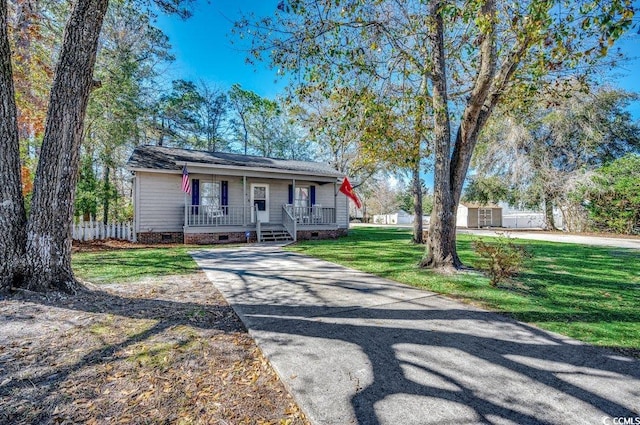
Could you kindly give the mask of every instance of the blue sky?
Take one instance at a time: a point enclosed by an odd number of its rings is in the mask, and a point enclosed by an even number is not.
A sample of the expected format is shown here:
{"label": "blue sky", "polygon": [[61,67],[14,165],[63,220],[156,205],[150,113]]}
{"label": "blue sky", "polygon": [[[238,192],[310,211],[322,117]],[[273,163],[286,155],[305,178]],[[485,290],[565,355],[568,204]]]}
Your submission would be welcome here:
{"label": "blue sky", "polygon": [[173,77],[196,81],[203,80],[226,89],[238,82],[243,88],[251,90],[264,97],[273,98],[284,92],[286,84],[282,79],[276,78],[276,73],[265,64],[257,68],[245,62],[246,54],[236,45],[232,45],[231,31],[233,24],[242,14],[252,12],[259,16],[266,16],[276,9],[278,1],[232,0],[215,0],[208,4],[202,1],[197,3],[192,17],[184,21],[177,18],[164,15],[159,17],[157,24],[169,37],[176,60],[171,69]]}
{"label": "blue sky", "polygon": [[[227,90],[233,83],[239,83],[243,88],[251,90],[264,97],[274,98],[283,93],[287,82],[277,76],[275,70],[270,69],[266,64],[250,65],[246,63],[246,53],[240,50],[240,46],[232,44],[231,30],[234,22],[243,14],[254,13],[257,17],[269,16],[276,8],[279,0],[213,0],[209,2],[199,0],[196,5],[193,16],[186,21],[164,15],[159,16],[157,24],[169,37],[176,60],[169,70],[171,79],[185,79],[197,82],[202,80]],[[628,35],[618,44],[630,59],[621,64],[609,77],[617,86],[640,93],[640,35],[637,27],[634,32]],[[636,119],[640,119],[640,100],[631,105],[630,110]],[[428,186],[432,186],[433,178],[432,173],[426,173],[423,177]]]}
{"label": "blue sky", "polygon": [[[245,62],[246,55],[237,45],[233,45],[231,31],[234,22],[244,13],[254,12],[256,16],[267,16],[275,10],[279,0],[212,0],[211,2],[197,1],[194,14],[190,19],[183,21],[175,17],[159,16],[157,24],[169,37],[176,60],[170,71],[172,78],[180,78],[195,81],[203,80],[227,89],[234,83],[240,83],[243,88],[251,90],[264,97],[273,98],[284,92],[286,82],[276,76],[276,72],[268,68],[266,64],[258,64],[257,68]],[[623,63],[610,77],[617,85],[631,91],[640,92],[640,35],[637,28],[634,32],[626,36],[618,46],[631,58]],[[640,101],[631,106],[632,114],[640,120]]]}
{"label": "blue sky", "polygon": [[[287,82],[277,76],[275,70],[270,69],[266,64],[250,65],[246,63],[246,53],[240,50],[240,46],[232,44],[233,35],[230,34],[234,23],[243,14],[254,13],[257,17],[269,16],[276,8],[279,0],[214,0],[207,2],[200,0],[196,5],[193,16],[187,20],[181,20],[175,17],[159,16],[157,24],[169,37],[176,60],[169,71],[172,79],[187,79],[197,82],[202,80],[225,89],[238,82],[243,88],[251,90],[264,97],[274,98],[283,93]],[[609,77],[617,86],[640,93],[640,36],[637,27],[634,32],[628,35],[618,44],[630,59],[621,64]],[[629,109],[636,119],[640,119],[640,101],[636,101]],[[429,172],[422,176],[428,187],[433,185],[433,174]]]}

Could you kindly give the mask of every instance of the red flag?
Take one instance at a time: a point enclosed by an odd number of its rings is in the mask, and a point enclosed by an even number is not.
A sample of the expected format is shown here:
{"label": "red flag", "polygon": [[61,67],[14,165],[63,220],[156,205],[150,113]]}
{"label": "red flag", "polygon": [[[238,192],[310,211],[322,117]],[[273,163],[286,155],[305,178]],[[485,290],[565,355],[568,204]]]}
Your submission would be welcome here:
{"label": "red flag", "polygon": [[191,194],[191,186],[188,171],[186,165],[183,166],[182,179],[182,185],[181,187],[183,192],[188,193],[186,194]]}
{"label": "red flag", "polygon": [[355,204],[357,208],[361,208],[362,206],[361,202],[358,197],[355,193],[346,175],[341,186],[339,190],[352,200]]}

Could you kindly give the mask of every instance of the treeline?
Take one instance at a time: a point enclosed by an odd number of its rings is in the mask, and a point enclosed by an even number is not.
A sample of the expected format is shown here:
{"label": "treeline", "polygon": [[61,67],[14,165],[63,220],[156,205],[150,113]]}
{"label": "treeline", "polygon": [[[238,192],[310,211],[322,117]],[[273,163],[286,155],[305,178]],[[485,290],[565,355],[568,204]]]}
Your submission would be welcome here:
{"label": "treeline", "polygon": [[[379,209],[377,199],[397,199],[383,194],[387,174],[411,175],[414,199],[410,204],[421,210],[421,196],[427,193],[420,183],[420,171],[434,160],[430,110],[419,96],[422,79],[415,79],[417,93],[400,91],[395,85],[377,92],[366,81],[351,88],[322,84],[323,90],[300,90],[298,99],[267,99],[237,84],[227,89],[206,81],[166,80],[173,59],[168,38],[154,23],[154,16],[136,0],[111,0],[101,31],[92,90],[84,124],[75,207],[75,218],[122,221],[132,218],[130,173],[123,167],[134,146],[149,144],[225,152],[234,152],[290,159],[312,159],[325,161],[354,179],[372,211]],[[600,89],[566,79],[565,86],[546,91],[557,94],[551,97],[542,90],[504,104],[483,130],[472,164],[475,173],[465,186],[467,199],[502,201],[548,211],[549,227],[554,227],[552,208],[560,208],[570,230],[600,230],[638,233],[638,203],[633,196],[619,193],[638,193],[638,178],[622,185],[610,175],[618,161],[636,162],[639,145],[638,126],[626,109],[635,95],[612,89]],[[49,92],[62,41],[64,24],[69,15],[71,3],[52,0],[9,0],[8,19],[18,114],[23,190],[28,208],[43,137]],[[413,86],[403,83],[403,90]]]}
{"label": "treeline", "polygon": [[[224,152],[233,152],[289,159],[313,159],[317,151],[309,141],[299,115],[284,101],[264,98],[236,84],[227,90],[205,81],[166,80],[166,74],[173,60],[167,36],[154,25],[154,16],[133,1],[116,0],[110,2],[101,32],[94,74],[95,84],[90,96],[84,125],[79,174],[75,203],[75,218],[122,221],[132,218],[130,173],[123,167],[133,148],[138,145],[149,144]],[[68,2],[24,0],[10,0],[8,14],[18,114],[23,190],[28,208],[44,132],[48,98],[62,40],[64,26],[71,7]]]}
{"label": "treeline", "polygon": [[473,165],[476,172],[465,189],[465,199],[483,202],[505,201],[513,205],[545,211],[548,229],[560,228],[554,221],[554,210],[559,210],[563,218],[563,229],[576,232],[593,231],[632,234],[640,234],[640,123],[631,116],[629,110],[630,102],[638,100],[638,94],[608,87],[593,86],[586,90],[577,84],[570,84],[563,89],[533,98],[530,103],[517,108],[501,111],[484,132],[474,156]]}

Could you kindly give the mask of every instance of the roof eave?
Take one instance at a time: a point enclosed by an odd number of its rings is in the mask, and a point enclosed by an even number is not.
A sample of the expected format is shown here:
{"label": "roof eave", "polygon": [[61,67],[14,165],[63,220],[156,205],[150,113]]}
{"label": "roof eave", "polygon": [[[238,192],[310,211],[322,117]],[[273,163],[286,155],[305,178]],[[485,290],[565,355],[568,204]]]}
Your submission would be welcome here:
{"label": "roof eave", "polygon": [[281,168],[267,167],[252,167],[232,165],[212,164],[206,164],[197,162],[177,161],[174,163],[179,166],[206,168],[226,169],[233,170],[243,170],[257,172],[263,172],[275,174],[284,174],[301,175],[319,177],[340,178],[342,177],[332,173],[315,172],[310,170],[294,170]]}
{"label": "roof eave", "polygon": [[[252,172],[259,172],[273,174],[285,174],[293,176],[295,175],[309,177],[314,177],[334,179],[337,180],[343,178],[334,174],[324,173],[318,173],[310,171],[280,169],[264,167],[243,167],[214,164],[207,164],[179,161],[175,164],[179,166],[187,165],[188,168],[215,169],[230,170]],[[183,172],[179,169],[173,169],[175,170],[165,169],[127,166],[126,169],[133,172],[146,172],[157,173],[180,174]]]}

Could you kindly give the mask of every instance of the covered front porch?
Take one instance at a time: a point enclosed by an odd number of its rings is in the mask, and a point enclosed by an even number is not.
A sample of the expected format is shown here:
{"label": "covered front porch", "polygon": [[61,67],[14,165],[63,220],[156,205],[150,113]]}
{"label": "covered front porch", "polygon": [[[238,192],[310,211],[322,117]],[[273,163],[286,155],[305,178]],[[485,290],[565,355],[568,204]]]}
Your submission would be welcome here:
{"label": "covered front porch", "polygon": [[298,232],[331,230],[337,228],[336,209],[331,207],[325,207],[316,204],[310,207],[297,207],[292,204],[282,204],[281,221],[275,221],[261,222],[260,205],[246,206],[216,206],[204,204],[186,204],[185,209],[185,223],[184,230],[185,234],[192,233],[209,233],[244,232],[250,234],[245,237],[252,238],[251,232],[255,232],[255,238],[258,242],[262,241],[262,232],[281,228],[287,231],[293,241],[297,241]]}
{"label": "covered front porch", "polygon": [[184,210],[184,228],[185,240],[197,240],[202,243],[253,241],[263,242],[276,232],[280,234],[286,233],[290,240],[308,239],[340,228],[337,211],[337,198],[338,190],[335,178],[279,178],[246,174],[241,176],[214,174],[194,170],[190,175],[191,181],[191,195],[185,195]]}
{"label": "covered front porch", "polygon": [[230,243],[263,240],[266,234],[280,232],[290,236],[291,240],[335,237],[347,232],[349,225],[349,200],[339,189],[344,178],[343,174],[325,163],[295,160],[289,160],[230,153],[202,151],[154,146],[139,146],[134,150],[128,163],[129,169],[135,174],[133,191],[134,201],[135,232],[139,240],[151,243],[172,243],[181,242],[203,244]]}

